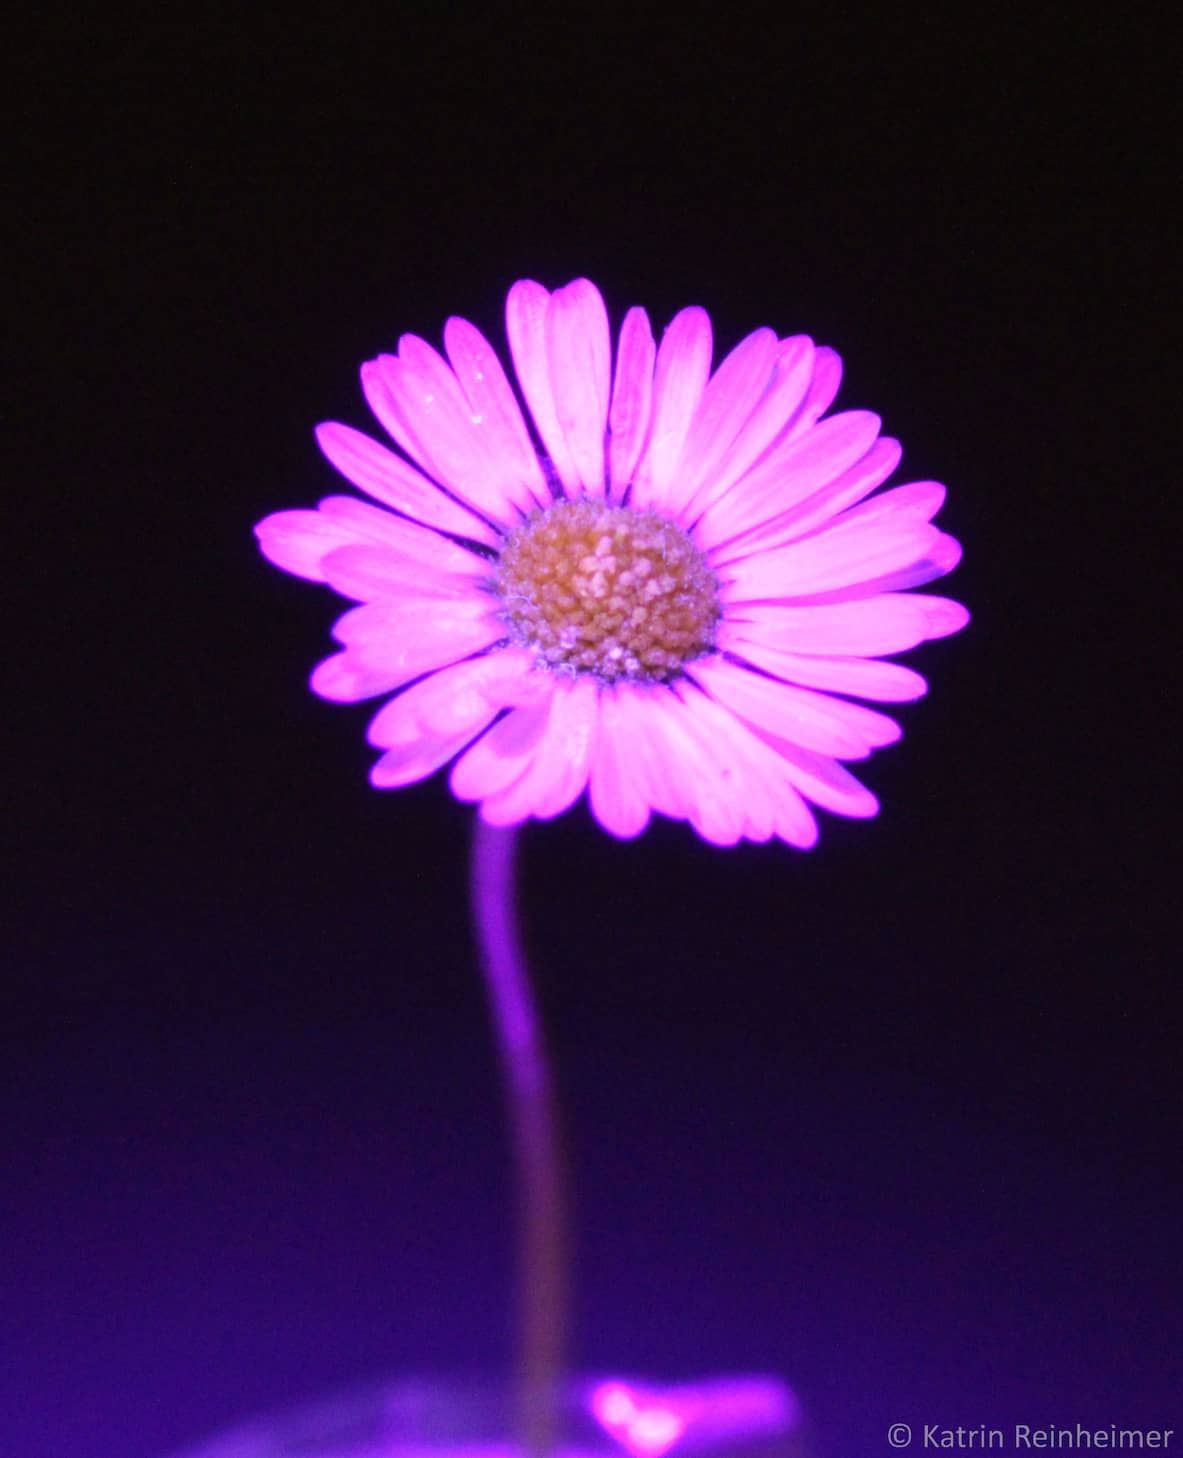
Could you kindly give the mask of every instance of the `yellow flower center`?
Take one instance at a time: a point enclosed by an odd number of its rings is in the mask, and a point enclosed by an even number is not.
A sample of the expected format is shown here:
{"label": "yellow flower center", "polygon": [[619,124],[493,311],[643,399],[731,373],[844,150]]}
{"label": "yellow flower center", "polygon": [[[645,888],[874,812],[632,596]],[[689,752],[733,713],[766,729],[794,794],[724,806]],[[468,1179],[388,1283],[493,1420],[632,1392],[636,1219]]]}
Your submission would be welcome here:
{"label": "yellow flower center", "polygon": [[560,501],[531,515],[508,536],[494,580],[514,642],[531,647],[548,666],[576,674],[591,674],[609,683],[623,678],[663,682],[675,678],[685,663],[712,651],[720,609],[715,578],[704,557],[683,530],[656,514],[588,500]]}

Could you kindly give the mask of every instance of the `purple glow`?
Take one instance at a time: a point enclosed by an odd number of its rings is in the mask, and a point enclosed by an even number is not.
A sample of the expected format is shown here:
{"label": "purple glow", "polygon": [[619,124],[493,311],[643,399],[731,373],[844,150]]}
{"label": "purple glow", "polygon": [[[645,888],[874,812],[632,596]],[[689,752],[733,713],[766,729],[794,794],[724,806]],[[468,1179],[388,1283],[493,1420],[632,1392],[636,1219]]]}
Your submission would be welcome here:
{"label": "purple glow", "polygon": [[772,1379],[739,1377],[676,1387],[653,1388],[611,1379],[597,1384],[588,1395],[588,1408],[601,1426],[635,1458],[658,1458],[688,1439],[691,1449],[711,1442],[782,1433],[798,1425],[800,1417],[798,1405],[786,1387]]}
{"label": "purple glow", "polygon": [[[798,1404],[789,1389],[775,1379],[758,1376],[734,1376],[675,1386],[660,1386],[620,1377],[571,1381],[558,1394],[566,1436],[552,1458],[657,1458],[670,1453],[701,1454],[705,1458],[731,1458],[738,1447],[751,1458],[798,1458],[803,1429]],[[404,1381],[251,1424],[172,1458],[523,1458],[523,1448],[506,1433],[512,1419],[513,1398],[503,1387]]]}
{"label": "purple glow", "polygon": [[673,1446],[686,1428],[686,1413],[675,1411],[667,1400],[654,1398],[617,1382],[608,1382],[593,1390],[590,1409],[606,1430],[639,1458],[655,1458]]}

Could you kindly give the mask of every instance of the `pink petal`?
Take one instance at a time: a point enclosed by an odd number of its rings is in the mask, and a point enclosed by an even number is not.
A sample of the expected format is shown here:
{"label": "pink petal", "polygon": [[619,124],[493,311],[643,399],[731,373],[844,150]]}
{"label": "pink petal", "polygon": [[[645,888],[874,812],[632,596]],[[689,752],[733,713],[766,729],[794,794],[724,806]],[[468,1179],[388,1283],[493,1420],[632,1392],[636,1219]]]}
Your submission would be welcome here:
{"label": "pink petal", "polygon": [[434,597],[453,600],[471,591],[478,591],[482,576],[487,576],[487,564],[483,574],[478,566],[475,572],[468,568],[444,570],[436,563],[396,552],[383,546],[354,544],[332,550],[324,557],[323,568],[325,582],[342,595],[361,602],[391,599],[402,601],[410,597]]}
{"label": "pink petal", "polygon": [[332,635],[345,646],[363,649],[375,655],[391,652],[401,654],[401,640],[411,636],[431,637],[437,630],[446,633],[471,622],[486,623],[504,633],[504,626],[493,617],[492,601],[479,592],[467,592],[459,596],[442,601],[434,597],[409,596],[361,604],[344,613],[333,626]]}
{"label": "pink petal", "polygon": [[419,523],[348,496],[326,496],[318,504],[318,515],[341,540],[337,545],[351,545],[385,551],[389,555],[420,563],[444,573],[460,573],[464,576],[487,577],[492,569],[489,558]]}
{"label": "pink petal", "polygon": [[[356,541],[378,542],[403,550],[407,549],[406,544],[427,539],[437,542],[451,542],[451,536],[386,508],[372,505],[353,496],[333,495],[320,499],[317,510],[327,519],[348,527]],[[476,560],[488,560],[481,554],[474,552],[470,555]]]}
{"label": "pink petal", "polygon": [[736,484],[784,433],[786,425],[798,408],[811,376],[814,347],[807,335],[779,341],[774,372],[767,389],[721,461],[716,462],[709,475],[702,474],[700,485],[686,509],[686,518],[695,518]]}
{"label": "pink petal", "polygon": [[837,479],[871,450],[879,431],[880,419],[870,412],[857,411],[836,415],[786,446],[777,446],[753,470],[704,512],[694,531],[695,539],[705,549],[714,548],[769,521]]}
{"label": "pink petal", "polygon": [[685,806],[684,815],[703,838],[716,845],[734,845],[743,837],[744,808],[735,793],[734,773],[705,745],[685,702],[671,691],[653,695],[646,705],[646,721],[654,750],[663,760],[679,801]]}
{"label": "pink petal", "polygon": [[347,650],[321,661],[312,672],[309,680],[310,686],[317,695],[330,701],[348,703],[358,702],[389,692],[416,675],[415,671],[405,674],[384,665],[369,665],[358,655]]}
{"label": "pink petal", "polygon": [[656,358],[652,417],[649,438],[635,474],[630,503],[639,510],[661,507],[673,482],[686,439],[709,376],[712,351],[712,335],[709,317],[703,309],[694,306],[678,313],[664,333]]}
{"label": "pink petal", "polygon": [[969,614],[960,604],[947,599],[919,594],[890,594],[820,606],[792,607],[780,604],[749,604],[729,610],[716,635],[719,648],[743,652],[744,642],[790,652],[863,656],[876,656],[904,651],[927,639],[943,637],[960,630],[969,620]]}
{"label": "pink petal", "polygon": [[436,733],[453,733],[474,711],[477,700],[491,704],[498,710],[522,707],[548,698],[552,691],[551,674],[538,668],[532,651],[516,648],[503,648],[493,653],[460,666],[467,670],[459,680],[450,685],[447,695],[439,693],[419,702],[417,714],[424,727]]}
{"label": "pink petal", "polygon": [[361,365],[360,378],[364,396],[374,416],[404,453],[426,472],[440,478],[411,429],[390,387],[389,367],[398,363],[396,356],[384,354]]}
{"label": "pink petal", "polygon": [[879,812],[878,799],[843,766],[832,759],[816,754],[762,731],[756,731],[775,751],[782,760],[785,774],[806,798],[825,809],[848,818],[872,818]]}
{"label": "pink petal", "polygon": [[919,481],[898,486],[877,495],[857,508],[845,510],[835,525],[853,522],[888,521],[904,518],[914,521],[929,522],[940,510],[946,498],[946,489],[942,484],[932,481]]}
{"label": "pink petal", "polygon": [[491,824],[516,824],[530,816],[542,820],[550,819],[568,809],[583,791],[587,783],[590,756],[593,752],[598,722],[598,685],[588,677],[558,680],[554,688],[550,712],[536,748],[524,773],[506,788],[483,799],[481,814]]}
{"label": "pink petal", "polygon": [[547,339],[551,385],[557,419],[562,428],[584,496],[601,497],[605,494],[605,446],[611,378],[611,345],[608,315],[600,292],[587,279],[578,279],[551,295],[547,317]]}
{"label": "pink petal", "polygon": [[[678,695],[687,710],[687,722],[698,744],[712,764],[727,789],[727,794],[742,814],[742,838],[765,843],[772,837],[774,828],[773,787],[766,773],[767,765],[759,763],[758,753],[763,747],[739,720],[695,687],[679,684]],[[765,751],[765,761],[773,760]]]}
{"label": "pink petal", "polygon": [[708,382],[686,437],[676,474],[664,493],[663,506],[671,514],[682,510],[704,483],[713,480],[727,452],[771,385],[779,345],[774,330],[763,328],[747,336],[725,358]]}
{"label": "pink petal", "polygon": [[814,358],[812,379],[802,403],[787,432],[786,439],[794,439],[811,429],[833,402],[838,392],[842,377],[842,360],[835,351],[827,347],[818,347]]}
{"label": "pink petal", "polygon": [[[785,762],[753,729],[693,686],[681,685],[678,691],[686,709],[687,723],[716,777],[715,788],[741,817],[741,838],[763,843],[774,835],[800,848],[810,848],[818,838],[817,823],[786,771]],[[699,802],[691,821],[702,835],[716,843],[731,843],[733,824],[712,800],[710,775],[698,780]]]}
{"label": "pink petal", "polygon": [[329,422],[318,427],[316,434],[320,449],[339,472],[372,497],[399,512],[426,525],[492,545],[500,541],[498,533],[479,517],[448,496],[413,467],[366,435],[343,424]]}
{"label": "pink petal", "polygon": [[[627,804],[619,830],[613,827],[609,802],[607,828],[626,835],[642,822],[638,800],[673,818],[688,819],[697,832],[712,844],[731,845],[743,838],[765,840],[774,835],[805,848],[817,839],[816,822],[786,773],[781,757],[752,730],[693,687],[682,686],[677,694],[668,688],[631,685],[618,691],[615,741]],[[601,745],[608,736],[602,728]]]}
{"label": "pink petal", "polygon": [[490,570],[490,557],[485,553],[455,541],[450,537],[408,518],[348,496],[329,496],[318,502],[318,511],[326,520],[348,530],[357,545],[382,545],[398,555],[437,564],[444,570],[486,577]]}
{"label": "pink petal", "polygon": [[950,536],[938,532],[922,557],[907,568],[891,572],[860,584],[859,593],[863,595],[873,593],[894,592],[928,584],[953,570],[961,560],[962,550],[959,542]]}
{"label": "pink petal", "polygon": [[677,773],[675,764],[670,760],[659,726],[660,710],[653,707],[675,697],[665,685],[629,684],[616,688],[619,740],[624,763],[640,794],[653,809],[673,819],[686,818],[692,801],[692,794],[684,776]]}
{"label": "pink petal", "polygon": [[536,677],[531,656],[523,650],[511,649],[451,665],[410,686],[381,708],[369,726],[367,738],[374,747],[389,749],[404,747],[426,739],[443,740],[466,734],[470,738],[493,719],[509,702],[528,702],[537,696],[531,680]]}
{"label": "pink petal", "polygon": [[844,815],[864,817],[877,813],[877,801],[854,777],[833,761],[786,743],[746,723],[697,689],[685,689],[687,704],[731,778],[733,794],[740,797],[745,810],[744,837],[762,842],[774,835],[799,849],[809,849],[818,841],[818,825],[805,799]]}
{"label": "pink petal", "polygon": [[414,336],[404,336],[400,341],[398,357],[384,355],[375,363],[391,404],[407,433],[408,448],[447,489],[499,526],[512,525],[518,515],[534,505],[527,483],[504,470],[504,464],[489,454],[495,443],[473,418],[473,410],[449,365],[430,345]]}
{"label": "pink petal", "polygon": [[926,680],[912,669],[896,664],[868,658],[811,655],[787,652],[746,642],[732,650],[759,669],[780,679],[807,687],[884,702],[911,701],[923,696],[927,690]]}
{"label": "pink petal", "polygon": [[[570,684],[569,691],[548,724],[546,741],[532,771],[539,781],[531,812],[536,819],[550,819],[566,810],[583,792],[587,785],[591,758],[599,730],[599,686],[590,678],[582,677]],[[544,773],[548,757],[551,761],[551,772]]]}
{"label": "pink petal", "polygon": [[254,529],[263,553],[272,563],[289,572],[320,583],[325,580],[322,565],[325,556],[339,547],[356,541],[356,536],[347,526],[330,520],[316,510],[292,510],[275,513],[260,521]]}
{"label": "pink petal", "polygon": [[749,730],[734,716],[696,689],[680,684],[679,695],[686,707],[688,726],[716,772],[729,800],[741,814],[740,838],[764,844],[772,838],[774,821],[772,785],[767,781],[753,751],[760,747]]}
{"label": "pink petal", "polygon": [[454,316],[445,324],[444,339],[446,352],[471,408],[473,424],[487,437],[485,453],[494,485],[520,506],[525,500],[544,507],[553,499],[520,409],[497,352],[473,324]]}
{"label": "pink petal", "polygon": [[469,802],[483,800],[509,787],[528,769],[546,726],[554,696],[550,693],[524,706],[515,708],[488,731],[457,761],[451,773],[450,784],[453,793],[458,799]]}
{"label": "pink petal", "polygon": [[426,778],[441,768],[466,747],[482,725],[472,731],[447,738],[425,737],[412,743],[398,746],[385,752],[372,766],[369,775],[371,784],[378,789],[399,788]]}
{"label": "pink petal", "polygon": [[774,833],[778,839],[796,848],[805,850],[813,848],[818,842],[819,832],[816,820],[800,793],[795,802],[787,800],[778,808],[774,824]]}
{"label": "pink petal", "polygon": [[927,523],[937,514],[944,502],[947,490],[940,483],[929,481],[909,483],[879,494],[857,508],[853,503],[862,499],[892,470],[899,457],[898,443],[883,437],[856,466],[795,509],[777,516],[772,524],[743,535],[715,552],[712,559],[716,564],[741,561],[750,556],[797,542],[808,535],[815,542],[822,540],[832,529],[880,523],[892,529],[904,523]]}
{"label": "pink petal", "polygon": [[626,315],[621,328],[609,420],[609,496],[615,503],[620,501],[633,478],[649,430],[656,349],[646,311],[633,307]]}
{"label": "pink petal", "polygon": [[748,834],[751,839],[751,819],[758,805],[760,814],[767,814],[770,834],[799,849],[808,849],[816,845],[819,835],[817,822],[785,758],[774,749],[770,750],[759,733],[747,725],[735,720],[744,733],[743,745],[752,767],[753,806],[749,814]]}
{"label": "pink petal", "polygon": [[579,485],[578,472],[558,416],[550,372],[547,330],[550,294],[540,285],[527,279],[514,284],[507,298],[506,315],[507,332],[517,377],[544,448],[562,484],[569,492],[576,493]]}
{"label": "pink petal", "polygon": [[621,713],[621,696],[629,693],[630,689],[613,686],[602,690],[600,702],[600,725],[591,762],[589,780],[589,801],[593,814],[604,829],[619,839],[632,839],[644,830],[650,819],[650,807],[641,787],[644,783],[644,770],[637,762],[638,748],[625,729],[626,715]]}
{"label": "pink petal", "polygon": [[804,540],[770,551],[757,552],[719,571],[720,595],[723,603],[801,598],[855,587],[888,573],[898,572],[922,560],[941,534],[928,523],[904,518],[885,524],[879,521],[841,521]]}
{"label": "pink petal", "polygon": [[425,673],[481,651],[504,638],[504,626],[491,617],[486,606],[478,601],[412,598],[395,602],[368,603],[343,614],[332,631],[347,650],[319,664],[312,674],[311,686],[320,696],[338,701],[354,702],[394,689]]}
{"label": "pink petal", "polygon": [[690,670],[692,678],[718,701],[755,726],[793,743],[825,755],[846,759],[866,758],[874,749],[896,741],[901,735],[896,722],[868,708],[766,677],[716,657],[693,663]]}
{"label": "pink petal", "polygon": [[891,475],[898,464],[901,454],[899,442],[885,437],[876,441],[864,457],[834,480],[795,505],[781,510],[775,501],[769,503],[771,514],[712,551],[712,561],[717,564],[738,560],[756,550],[771,550],[808,534],[866,496]]}

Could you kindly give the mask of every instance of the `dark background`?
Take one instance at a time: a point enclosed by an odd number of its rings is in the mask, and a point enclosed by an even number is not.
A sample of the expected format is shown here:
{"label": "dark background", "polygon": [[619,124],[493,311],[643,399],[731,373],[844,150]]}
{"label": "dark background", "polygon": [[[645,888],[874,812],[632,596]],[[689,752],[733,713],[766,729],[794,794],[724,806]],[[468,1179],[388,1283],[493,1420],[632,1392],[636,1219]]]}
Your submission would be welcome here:
{"label": "dark background", "polygon": [[256,557],[253,521],[339,488],[310,434],[327,417],[370,428],[355,368],[408,330],[438,341],[448,313],[469,316],[500,342],[503,294],[516,277],[596,279],[615,313],[644,302],[658,327],[691,301],[711,310],[720,352],[762,323],[835,345],[847,361],[840,407],[873,407],[906,446],[901,480],[935,476],[951,486],[942,524],[967,546],[949,590],[974,610],[969,631],[911,656],[933,685],[866,773],[885,809],[870,825],[826,819],[819,850],[711,849],[670,823],[618,846],[577,810],[523,837],[523,913],[560,1072],[578,1187],[578,1364],[669,1377],[743,1368],[780,1372],[799,1388],[829,1458],[886,1453],[889,1422],[1183,1425],[1180,1307],[1176,801],[1177,578],[1167,520],[1178,489],[1178,365],[1165,326],[1178,301],[1169,202],[1169,47],[1138,12],[1105,29],[1037,13],[982,25],[885,12],[875,23],[778,7],[554,14],[394,6],[322,19],[53,14],[13,48],[16,384],[7,391],[10,726],[5,827],[11,838],[0,1080],[0,1452],[12,1458],[151,1458],[251,1414],[386,1372],[503,1369],[509,1342],[511,1211],[507,1153],[463,890],[469,816],[439,781],[385,796],[367,788],[366,712],[314,701],[304,675],[326,651],[335,601]]}

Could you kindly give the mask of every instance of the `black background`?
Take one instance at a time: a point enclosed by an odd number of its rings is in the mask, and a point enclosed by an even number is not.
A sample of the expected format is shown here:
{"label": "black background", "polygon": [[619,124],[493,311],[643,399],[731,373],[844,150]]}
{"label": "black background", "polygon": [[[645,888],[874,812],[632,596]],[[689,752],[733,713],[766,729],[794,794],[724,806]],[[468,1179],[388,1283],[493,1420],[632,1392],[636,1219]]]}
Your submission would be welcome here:
{"label": "black background", "polygon": [[9,727],[10,910],[3,989],[0,1450],[17,1458],[150,1458],[253,1413],[383,1372],[503,1369],[509,1342],[511,1211],[507,1153],[464,899],[467,813],[438,781],[384,796],[366,786],[365,711],[316,702],[303,680],[327,648],[334,600],[256,557],[253,521],[338,489],[310,428],[332,417],[369,429],[355,368],[408,330],[437,341],[448,313],[468,316],[500,342],[503,294],[515,278],[595,278],[615,314],[643,302],[658,327],[692,301],[710,309],[720,352],[763,323],[835,345],[847,363],[839,406],[875,408],[906,446],[901,480],[935,476],[951,486],[942,522],[967,548],[949,590],[975,613],[966,633],[910,656],[933,686],[866,772],[885,809],[871,824],[826,819],[819,850],[711,849],[664,821],[630,846],[600,834],[583,808],[523,836],[523,913],[560,1072],[579,1196],[577,1363],[673,1378],[720,1370],[776,1370],[798,1386],[829,1458],[884,1453],[889,1422],[1130,1424],[1181,1428],[1177,932],[1174,499],[1178,494],[1175,252],[1169,238],[1168,47],[1141,13],[1108,28],[1037,13],[982,25],[886,11],[874,22],[775,7],[554,13],[395,6],[308,20],[194,12],[51,16],[15,46],[15,386],[8,395]]}

